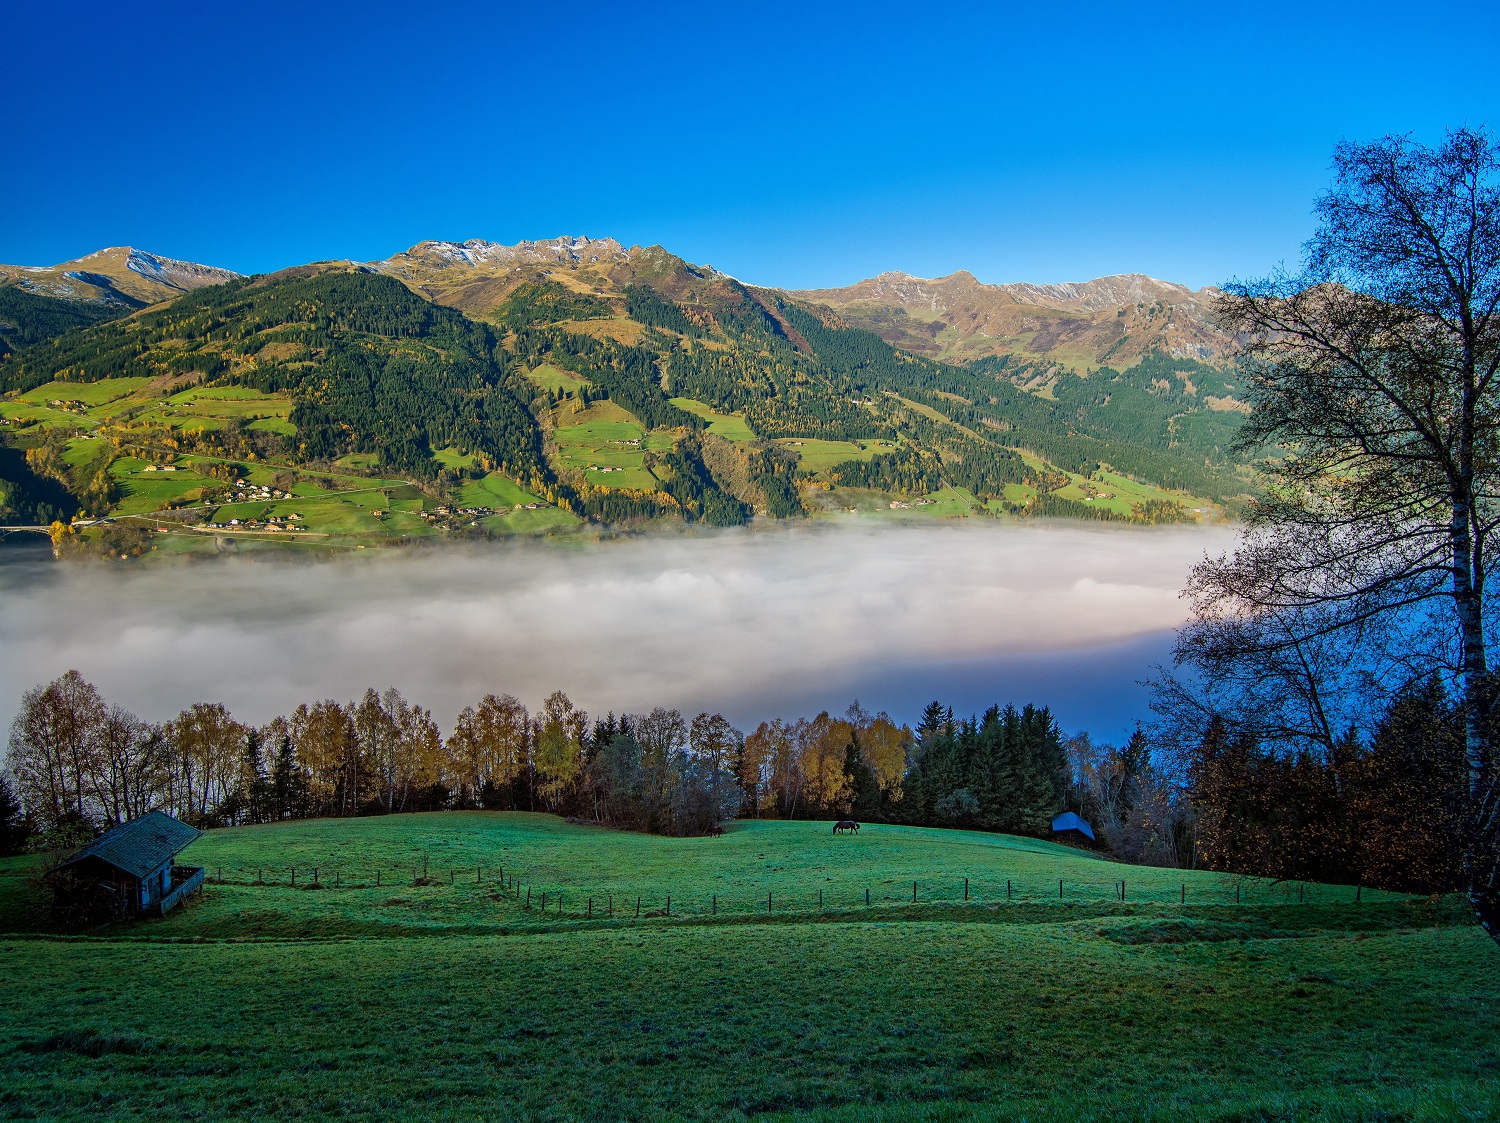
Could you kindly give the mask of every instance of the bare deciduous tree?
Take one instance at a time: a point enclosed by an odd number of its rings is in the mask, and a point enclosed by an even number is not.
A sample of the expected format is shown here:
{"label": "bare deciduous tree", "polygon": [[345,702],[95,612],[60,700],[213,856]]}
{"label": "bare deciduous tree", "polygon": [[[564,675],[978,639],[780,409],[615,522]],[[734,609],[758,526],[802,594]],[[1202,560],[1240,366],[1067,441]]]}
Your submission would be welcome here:
{"label": "bare deciduous tree", "polygon": [[85,817],[89,812],[90,780],[97,770],[101,727],[107,710],[96,689],[74,669],[51,683],[25,692],[10,731],[8,757],[20,794],[30,814],[49,828],[70,813]]}
{"label": "bare deciduous tree", "polygon": [[[1432,668],[1448,665],[1464,701],[1470,798],[1466,854],[1469,897],[1485,929],[1500,940],[1500,898],[1495,879],[1497,810],[1489,734],[1493,692],[1486,645],[1487,593],[1500,499],[1500,164],[1488,133],[1460,128],[1433,149],[1399,136],[1337,149],[1335,187],[1318,201],[1319,228],[1307,247],[1305,273],[1228,286],[1218,306],[1223,324],[1246,338],[1250,416],[1240,440],[1245,448],[1276,450],[1267,498],[1254,507],[1239,551],[1197,568],[1190,585],[1200,631],[1218,629],[1254,659],[1281,658],[1280,679],[1296,689],[1298,656],[1321,637],[1400,619],[1413,657]],[[1422,635],[1410,621],[1434,602],[1445,606],[1448,635]]]}
{"label": "bare deciduous tree", "polygon": [[448,741],[448,754],[460,800],[468,798],[477,806],[480,792],[486,782],[499,786],[510,783],[525,772],[530,762],[532,742],[530,719],[524,706],[510,694],[499,696],[489,694],[484,697],[477,707],[466,707],[458,717],[453,735]]}

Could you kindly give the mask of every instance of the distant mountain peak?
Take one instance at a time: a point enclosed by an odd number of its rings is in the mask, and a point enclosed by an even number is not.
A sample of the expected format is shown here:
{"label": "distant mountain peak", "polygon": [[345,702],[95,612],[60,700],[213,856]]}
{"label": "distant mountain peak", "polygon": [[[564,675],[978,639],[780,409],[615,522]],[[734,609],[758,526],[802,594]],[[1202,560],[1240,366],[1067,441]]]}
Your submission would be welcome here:
{"label": "distant mountain peak", "polygon": [[424,241],[376,265],[381,266],[396,265],[403,261],[418,262],[428,266],[455,265],[459,266],[512,268],[523,265],[547,264],[580,265],[608,261],[624,261],[629,252],[614,238],[592,239],[586,236],[565,236],[552,239],[520,242],[512,246],[479,238],[461,242],[437,240]]}
{"label": "distant mountain peak", "polygon": [[1222,359],[1232,349],[1230,340],[1213,324],[1210,289],[1198,290],[1138,273],[1111,275],[1082,282],[987,284],[961,269],[942,278],[920,278],[901,271],[888,271],[846,287],[795,292],[789,295],[829,306],[849,321],[871,329],[896,346],[936,358],[964,362],[993,355],[1056,360],[1075,369],[1108,364],[1129,366],[1153,350],[1204,360]]}
{"label": "distant mountain peak", "polygon": [[132,305],[153,304],[205,286],[227,282],[242,276],[233,271],[153,254],[130,246],[113,246],[97,250],[76,259],[51,266],[0,266],[0,286],[12,284],[37,294],[56,298]]}
{"label": "distant mountain peak", "polygon": [[1094,311],[1132,303],[1175,302],[1201,302],[1203,295],[1181,284],[1159,280],[1144,274],[1130,273],[1106,276],[1083,282],[1067,282],[1047,284],[1017,283],[1000,286],[1026,302],[1066,309]]}

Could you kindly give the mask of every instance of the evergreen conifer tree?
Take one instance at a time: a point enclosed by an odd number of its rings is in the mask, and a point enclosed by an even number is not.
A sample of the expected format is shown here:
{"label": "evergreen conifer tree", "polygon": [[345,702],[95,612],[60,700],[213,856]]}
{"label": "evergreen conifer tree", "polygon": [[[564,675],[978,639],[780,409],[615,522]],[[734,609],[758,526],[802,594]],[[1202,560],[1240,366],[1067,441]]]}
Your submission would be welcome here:
{"label": "evergreen conifer tree", "polygon": [[23,810],[16,792],[7,777],[0,776],[0,856],[18,853],[22,850],[30,832],[25,821]]}

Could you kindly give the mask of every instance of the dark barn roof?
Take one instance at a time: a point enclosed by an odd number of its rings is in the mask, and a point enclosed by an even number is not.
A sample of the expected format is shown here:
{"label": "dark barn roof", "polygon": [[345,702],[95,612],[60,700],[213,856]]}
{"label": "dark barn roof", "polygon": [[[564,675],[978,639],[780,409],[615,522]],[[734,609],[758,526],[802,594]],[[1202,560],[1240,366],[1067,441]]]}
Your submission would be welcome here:
{"label": "dark barn roof", "polygon": [[202,832],[160,811],[154,811],[110,830],[56,868],[62,869],[90,858],[96,858],[136,878],[142,878],[161,867],[200,836]]}

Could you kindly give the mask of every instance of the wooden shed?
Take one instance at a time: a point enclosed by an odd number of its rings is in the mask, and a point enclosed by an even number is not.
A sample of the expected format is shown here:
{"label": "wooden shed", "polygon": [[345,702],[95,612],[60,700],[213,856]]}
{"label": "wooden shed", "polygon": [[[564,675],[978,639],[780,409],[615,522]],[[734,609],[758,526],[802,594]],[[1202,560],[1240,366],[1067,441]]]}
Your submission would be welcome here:
{"label": "wooden shed", "polygon": [[54,914],[61,920],[110,920],[165,913],[188,895],[201,889],[204,878],[203,868],[175,865],[175,856],[198,838],[202,832],[160,811],[154,811],[114,828],[48,872],[54,891]]}

